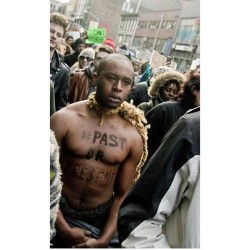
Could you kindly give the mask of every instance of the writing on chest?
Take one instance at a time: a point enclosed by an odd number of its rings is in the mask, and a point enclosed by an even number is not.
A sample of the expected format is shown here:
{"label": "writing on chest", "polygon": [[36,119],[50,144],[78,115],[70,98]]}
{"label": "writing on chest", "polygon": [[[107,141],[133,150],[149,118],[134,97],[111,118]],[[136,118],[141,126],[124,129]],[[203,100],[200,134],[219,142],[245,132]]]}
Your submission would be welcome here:
{"label": "writing on chest", "polygon": [[109,133],[111,134],[109,134],[105,132],[96,131],[96,130],[93,132],[88,132],[84,131],[81,136],[84,140],[86,140],[90,143],[103,145],[111,147],[117,147],[121,149],[123,149],[126,142],[126,138]]}
{"label": "writing on chest", "polygon": [[96,130],[90,131],[86,130],[78,134],[70,135],[70,139],[68,139],[65,145],[65,153],[70,156],[75,158],[89,160],[93,160],[111,165],[116,165],[123,161],[127,157],[128,151],[126,143],[127,143],[127,138],[123,137],[116,134],[103,132]]}

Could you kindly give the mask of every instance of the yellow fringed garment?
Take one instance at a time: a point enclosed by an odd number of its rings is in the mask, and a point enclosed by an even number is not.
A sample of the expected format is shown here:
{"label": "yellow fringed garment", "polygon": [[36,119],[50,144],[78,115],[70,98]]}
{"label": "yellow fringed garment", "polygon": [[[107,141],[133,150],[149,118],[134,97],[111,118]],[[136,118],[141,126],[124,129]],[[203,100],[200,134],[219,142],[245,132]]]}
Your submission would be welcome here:
{"label": "yellow fringed garment", "polygon": [[87,104],[88,104],[90,108],[94,108],[97,110],[101,111],[101,120],[98,126],[102,126],[103,122],[103,116],[106,115],[118,113],[123,119],[127,120],[137,129],[141,136],[143,140],[143,153],[139,163],[136,168],[136,172],[133,182],[134,184],[136,181],[140,176],[141,169],[146,160],[148,154],[147,143],[147,130],[150,126],[145,124],[147,123],[145,116],[144,117],[144,112],[137,108],[133,105],[125,101],[121,104],[121,106],[115,109],[111,109],[103,107],[100,106],[96,101],[95,97],[95,93],[93,93],[89,96],[88,100]]}

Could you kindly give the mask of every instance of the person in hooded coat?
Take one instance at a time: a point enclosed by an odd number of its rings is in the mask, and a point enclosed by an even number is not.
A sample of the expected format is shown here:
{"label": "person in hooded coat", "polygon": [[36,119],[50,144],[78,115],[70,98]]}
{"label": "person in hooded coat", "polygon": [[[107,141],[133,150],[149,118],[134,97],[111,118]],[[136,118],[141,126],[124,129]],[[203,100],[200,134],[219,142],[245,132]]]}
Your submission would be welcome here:
{"label": "person in hooded coat", "polygon": [[149,101],[148,90],[149,87],[157,76],[164,73],[171,71],[173,70],[169,67],[164,66],[160,66],[154,70],[154,72],[147,80],[147,81],[137,83],[132,87],[127,99],[128,102],[133,103],[134,106],[138,106],[140,104],[144,102],[148,102]]}
{"label": "person in hooded coat", "polygon": [[145,114],[151,109],[158,104],[164,102],[174,100],[177,98],[179,90],[180,90],[180,86],[184,84],[185,78],[183,74],[176,71],[171,71],[159,75],[156,77],[148,89],[148,94],[151,98],[148,102],[144,102],[138,105],[137,107],[142,110],[143,110]]}
{"label": "person in hooded coat", "polygon": [[78,57],[78,61],[76,63],[72,65],[70,69],[71,73],[74,73],[76,71],[81,71],[87,67],[93,62],[95,55],[95,50],[93,48],[89,47],[90,48],[86,48],[81,51]]}

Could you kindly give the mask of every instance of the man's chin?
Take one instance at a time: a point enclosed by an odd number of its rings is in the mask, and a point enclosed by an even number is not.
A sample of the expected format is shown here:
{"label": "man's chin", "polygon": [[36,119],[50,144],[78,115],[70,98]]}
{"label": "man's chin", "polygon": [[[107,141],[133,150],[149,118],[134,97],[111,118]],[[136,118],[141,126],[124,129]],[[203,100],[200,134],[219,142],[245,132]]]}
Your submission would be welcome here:
{"label": "man's chin", "polygon": [[56,49],[56,45],[55,44],[51,44],[50,42],[50,50],[55,50]]}

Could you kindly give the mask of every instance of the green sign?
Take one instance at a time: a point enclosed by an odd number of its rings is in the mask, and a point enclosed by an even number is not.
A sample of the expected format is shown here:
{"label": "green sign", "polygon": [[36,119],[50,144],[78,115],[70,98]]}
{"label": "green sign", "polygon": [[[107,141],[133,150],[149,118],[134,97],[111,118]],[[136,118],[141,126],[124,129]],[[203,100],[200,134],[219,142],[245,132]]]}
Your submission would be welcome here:
{"label": "green sign", "polygon": [[106,38],[106,29],[101,29],[95,28],[97,29],[89,29],[87,33],[88,37],[87,42],[89,44],[102,44],[103,42]]}

